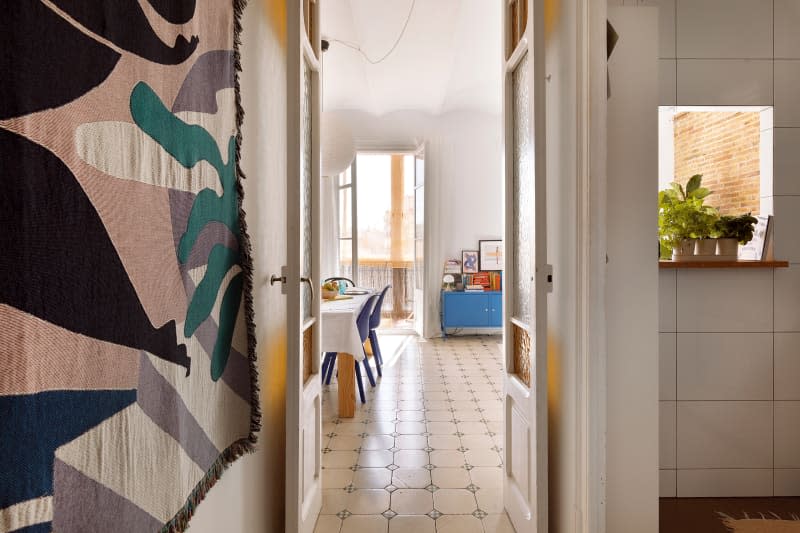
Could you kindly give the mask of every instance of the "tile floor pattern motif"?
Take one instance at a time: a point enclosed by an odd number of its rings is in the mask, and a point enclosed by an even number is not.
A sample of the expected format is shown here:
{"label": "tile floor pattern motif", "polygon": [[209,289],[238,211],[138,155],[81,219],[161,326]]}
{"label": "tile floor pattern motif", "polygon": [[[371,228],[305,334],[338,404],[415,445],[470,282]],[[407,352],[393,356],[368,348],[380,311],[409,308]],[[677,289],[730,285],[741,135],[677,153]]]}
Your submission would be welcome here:
{"label": "tile floor pattern motif", "polygon": [[[497,336],[455,337],[425,341],[417,337],[385,336],[381,339],[384,356],[383,377],[375,388],[369,391],[366,405],[358,404],[355,419],[338,419],[336,382],[323,389],[323,507],[314,533],[513,533],[513,529],[503,509],[502,494],[502,388],[503,384],[502,357]],[[392,357],[387,357],[388,345],[403,340]]]}

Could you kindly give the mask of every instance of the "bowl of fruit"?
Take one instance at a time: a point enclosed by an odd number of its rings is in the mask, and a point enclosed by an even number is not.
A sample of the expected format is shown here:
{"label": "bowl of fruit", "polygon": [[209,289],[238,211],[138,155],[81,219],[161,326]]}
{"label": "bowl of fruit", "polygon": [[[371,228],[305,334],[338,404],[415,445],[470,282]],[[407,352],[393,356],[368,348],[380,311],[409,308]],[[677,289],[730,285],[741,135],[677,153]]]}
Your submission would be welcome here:
{"label": "bowl of fruit", "polygon": [[322,289],[322,298],[324,299],[333,300],[338,296],[339,292],[339,287],[337,281],[328,281],[323,284]]}

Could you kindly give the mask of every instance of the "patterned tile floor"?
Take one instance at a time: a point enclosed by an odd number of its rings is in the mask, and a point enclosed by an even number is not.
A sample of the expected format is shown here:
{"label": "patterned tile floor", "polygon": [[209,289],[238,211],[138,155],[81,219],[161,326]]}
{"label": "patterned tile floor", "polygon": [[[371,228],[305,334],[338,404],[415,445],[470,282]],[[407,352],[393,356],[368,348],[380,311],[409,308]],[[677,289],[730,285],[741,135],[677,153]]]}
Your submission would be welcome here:
{"label": "patterned tile floor", "polygon": [[366,405],[358,404],[355,419],[337,418],[336,383],[323,388],[323,507],[314,533],[513,533],[513,529],[502,507],[502,357],[497,336],[455,337],[427,341],[411,336],[383,335],[380,339],[385,361],[382,378],[373,390],[364,377],[369,392]]}

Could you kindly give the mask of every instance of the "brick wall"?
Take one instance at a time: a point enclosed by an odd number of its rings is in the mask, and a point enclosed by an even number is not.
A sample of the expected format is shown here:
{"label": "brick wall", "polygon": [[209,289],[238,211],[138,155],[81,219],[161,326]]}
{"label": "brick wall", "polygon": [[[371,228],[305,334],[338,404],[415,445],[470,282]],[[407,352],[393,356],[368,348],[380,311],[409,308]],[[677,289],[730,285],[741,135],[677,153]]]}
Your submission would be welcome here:
{"label": "brick wall", "polygon": [[675,174],[678,181],[684,184],[694,174],[703,174],[703,185],[714,192],[705,203],[718,207],[721,214],[740,214],[750,212],[758,215],[760,200],[760,171],[759,167],[760,133],[760,116],[758,112],[683,112],[674,116]]}

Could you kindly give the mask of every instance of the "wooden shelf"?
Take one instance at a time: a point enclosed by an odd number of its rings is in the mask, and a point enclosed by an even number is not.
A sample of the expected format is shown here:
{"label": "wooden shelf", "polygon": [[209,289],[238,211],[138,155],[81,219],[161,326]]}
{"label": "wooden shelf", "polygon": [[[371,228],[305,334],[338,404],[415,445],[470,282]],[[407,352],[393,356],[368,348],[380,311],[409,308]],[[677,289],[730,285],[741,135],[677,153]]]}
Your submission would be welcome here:
{"label": "wooden shelf", "polygon": [[774,260],[768,261],[747,260],[727,261],[682,261],[678,262],[669,260],[659,260],[659,269],[738,269],[777,268],[785,268],[789,267],[789,261],[778,261]]}

